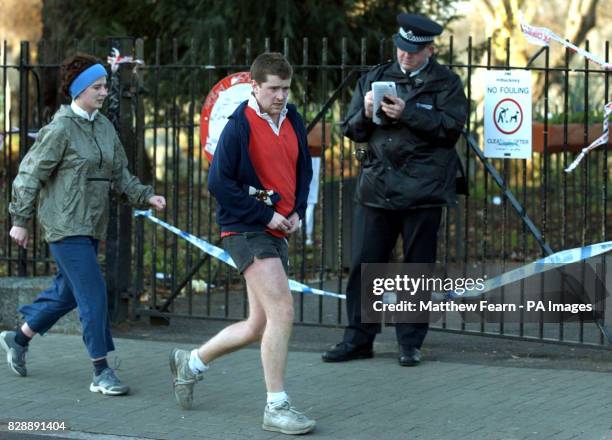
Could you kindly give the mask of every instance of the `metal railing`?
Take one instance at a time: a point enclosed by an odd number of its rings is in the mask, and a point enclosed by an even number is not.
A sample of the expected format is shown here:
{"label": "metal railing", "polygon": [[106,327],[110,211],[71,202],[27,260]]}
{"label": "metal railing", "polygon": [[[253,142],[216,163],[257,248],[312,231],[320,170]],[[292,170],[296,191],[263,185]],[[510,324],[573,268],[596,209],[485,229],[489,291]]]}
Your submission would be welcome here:
{"label": "metal railing", "polygon": [[[506,47],[506,62],[494,64],[490,42],[485,44],[481,62],[475,59],[481,51],[469,39],[464,49],[458,50],[452,38],[445,42],[439,59],[462,77],[470,104],[466,136],[456,145],[467,171],[470,195],[460,198],[459,207],[446,210],[440,236],[439,260],[443,262],[498,261],[504,263],[528,262],[549,252],[610,239],[608,197],[610,159],[606,148],[594,151],[573,174],[562,172],[575,153],[570,143],[573,116],[579,115],[584,146],[592,135],[599,135],[592,112],[609,100],[609,74],[586,63],[577,67],[567,54],[565,66],[549,66],[549,48],[538,52],[529,66],[510,66],[510,42]],[[214,220],[214,201],[206,190],[207,163],[199,139],[199,110],[209,89],[227,74],[247,70],[258,45],[249,40],[239,47],[231,41],[210,40],[204,46],[192,41],[191,49],[179,55],[179,45],[173,41],[168,52],[158,39],[147,53],[138,39],[124,39],[125,52],[147,61],[133,75],[126,66],[121,77],[122,121],[130,126],[121,139],[133,143],[127,152],[136,173],[168,198],[168,209],[159,215],[162,219],[213,243],[218,242],[218,230]],[[352,191],[359,166],[353,155],[355,145],[340,134],[339,123],[344,117],[358,73],[393,56],[391,41],[378,42],[376,59],[367,58],[371,46],[362,41],[357,59],[349,52],[345,38],[317,42],[317,52],[308,49],[315,44],[304,39],[302,53],[290,53],[287,39],[275,47],[265,38],[261,49],[283,50],[295,68],[292,101],[297,103],[310,128],[323,121],[320,139],[321,151],[320,193],[315,210],[314,246],[307,246],[305,230],[290,242],[291,277],[317,287],[342,293],[346,284],[352,217]],[[246,291],[237,275],[223,265],[202,255],[177,237],[141,220],[134,220],[132,266],[123,262],[120,273],[133,281],[118,294],[132,298],[133,314],[238,319],[246,314]],[[17,163],[31,144],[28,131],[39,128],[57,105],[57,99],[46,99],[55,85],[45,83],[58,72],[60,54],[32,63],[29,47],[22,46],[19,62],[10,63],[5,42],[0,74],[4,92],[10,79],[15,100],[9,112],[6,95],[0,104],[3,117],[2,192],[4,238],[0,250],[0,275],[33,275],[49,273],[52,269],[47,248],[36,229],[29,251],[18,251],[8,238],[9,223],[7,207]],[[482,114],[476,98],[480,94],[482,73],[488,69],[526,68],[543,80],[544,88],[533,109],[543,125],[540,150],[529,160],[490,160],[482,162],[475,149],[481,136]],[[342,325],[345,305],[336,299],[298,295],[296,299],[296,319],[303,324]],[[562,329],[511,333],[508,327],[479,326],[476,333],[603,344],[600,333],[577,329],[575,338]],[[110,44],[104,41],[86,45],[89,52],[105,56]],[[562,145],[551,145],[555,129],[561,129]],[[446,325],[447,330],[473,331],[463,326],[454,329]],[[108,268],[113,255],[101,258]],[[604,59],[609,59],[609,46],[606,42]],[[340,50],[328,50],[334,43]],[[472,147],[465,139],[475,139]]]}

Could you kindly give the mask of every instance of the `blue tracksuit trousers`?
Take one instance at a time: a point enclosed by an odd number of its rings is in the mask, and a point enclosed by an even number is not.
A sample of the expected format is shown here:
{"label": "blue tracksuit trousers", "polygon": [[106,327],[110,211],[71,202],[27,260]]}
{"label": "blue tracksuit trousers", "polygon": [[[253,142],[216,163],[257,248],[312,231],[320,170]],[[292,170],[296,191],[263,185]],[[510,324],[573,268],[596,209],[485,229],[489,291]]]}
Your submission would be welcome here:
{"label": "blue tracksuit trousers", "polygon": [[89,236],[72,236],[50,244],[50,250],[57,264],[58,271],[50,288],[40,293],[32,304],[22,306],[18,309],[31,329],[37,333],[43,334],[51,328],[61,317],[77,307],[82,327],[83,340],[92,359],[104,357],[110,351],[114,350],[114,345],[110,331],[108,316],[106,285],[97,259],[98,241]]}

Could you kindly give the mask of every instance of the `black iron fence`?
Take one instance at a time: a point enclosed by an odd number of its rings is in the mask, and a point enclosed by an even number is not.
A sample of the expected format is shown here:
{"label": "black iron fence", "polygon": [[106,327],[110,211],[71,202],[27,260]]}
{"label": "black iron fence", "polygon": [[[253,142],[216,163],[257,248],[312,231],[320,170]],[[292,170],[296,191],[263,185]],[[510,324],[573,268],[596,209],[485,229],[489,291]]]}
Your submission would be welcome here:
{"label": "black iron fence", "polygon": [[[470,105],[465,137],[456,145],[467,171],[470,194],[461,198],[458,208],[447,209],[440,233],[440,262],[499,262],[503,265],[530,261],[554,251],[610,240],[608,197],[610,159],[605,146],[591,153],[574,173],[563,172],[577,151],[601,133],[602,106],[609,100],[609,73],[580,59],[570,61],[569,51],[564,66],[549,67],[549,48],[535,52],[529,66],[510,66],[510,42],[506,45],[507,58],[504,63],[494,63],[490,41],[477,48],[470,39],[459,49],[452,38],[443,42],[438,59],[462,76]],[[362,40],[358,57],[349,55],[345,38],[301,42],[302,51],[290,51],[289,39],[278,43],[265,39],[237,44],[233,41],[192,42],[187,52],[178,46],[127,38],[74,43],[69,51],[84,50],[105,57],[113,45],[146,62],[133,71],[129,65],[121,67],[118,116],[121,122],[121,134],[133,171],[167,197],[168,209],[158,215],[165,221],[215,244],[219,242],[219,232],[214,220],[214,201],[206,190],[207,163],[199,137],[201,105],[212,86],[228,74],[246,70],[256,54],[266,49],[284,51],[295,69],[291,100],[297,104],[310,126],[319,121],[310,140],[321,161],[318,202],[314,210],[314,232],[311,244],[304,229],[290,241],[291,277],[312,286],[342,293],[346,283],[352,219],[352,193],[359,166],[353,155],[355,146],[339,131],[358,73],[393,56],[393,45],[387,40],[376,42],[376,60],[368,56],[373,46]],[[130,298],[134,315],[237,319],[247,312],[246,291],[235,271],[206,256],[180,238],[144,220],[131,218],[123,206],[109,229],[110,235],[102,260],[106,266],[110,293],[117,303]],[[38,61],[33,62],[33,47],[22,43],[17,60],[9,61],[10,48],[4,42],[0,67],[2,127],[3,132],[1,191],[3,239],[0,249],[0,276],[49,274],[54,268],[36,225],[29,250],[19,250],[9,239],[8,203],[17,165],[33,141],[30,133],[43,125],[60,102],[56,91],[59,62],[65,53],[42,41],[37,47]],[[482,136],[482,74],[489,69],[528,68],[537,85],[534,104],[534,152],[531,160],[481,160],[474,150]],[[526,325],[452,325],[444,319],[441,329],[549,340],[602,344],[603,339],[594,324]],[[296,319],[303,324],[336,325],[344,323],[343,301],[327,297],[296,295]],[[609,60],[609,43],[596,51]],[[572,140],[578,130],[578,142]]]}

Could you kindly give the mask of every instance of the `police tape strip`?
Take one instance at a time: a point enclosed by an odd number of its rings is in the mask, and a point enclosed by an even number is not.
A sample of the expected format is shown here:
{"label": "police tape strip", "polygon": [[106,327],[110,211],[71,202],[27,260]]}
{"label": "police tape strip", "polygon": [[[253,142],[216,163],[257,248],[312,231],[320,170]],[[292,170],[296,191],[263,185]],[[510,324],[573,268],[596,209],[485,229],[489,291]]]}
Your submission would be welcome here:
{"label": "police tape strip", "polygon": [[[566,250],[555,253],[485,281],[483,290],[467,290],[461,294],[454,292],[432,292],[432,299],[436,301],[443,301],[458,298],[472,298],[480,296],[492,290],[562,266],[575,263],[612,251],[612,240],[583,247]],[[153,216],[151,210],[143,211],[136,210],[134,216],[142,216],[180,236],[206,253],[218,259],[235,268],[235,264],[227,252],[199,238],[181,230]],[[314,294],[344,299],[345,295],[313,288],[293,280],[289,280],[289,286],[291,290],[307,294]]]}
{"label": "police tape strip", "polygon": [[[144,217],[183,238],[190,243],[197,247],[204,252],[218,259],[235,268],[237,268],[231,257],[227,252],[220,248],[211,244],[204,240],[167,223],[153,216],[151,210],[135,210],[134,215]],[[289,286],[290,290],[306,294],[313,294],[338,298],[345,299],[345,295],[313,288],[294,280],[289,280]]]}
{"label": "police tape strip", "polygon": [[[550,39],[555,41],[563,46],[580,55],[601,66],[606,70],[612,70],[612,63],[606,62],[592,53],[578,47],[562,38],[547,28],[531,26],[521,22],[520,27],[525,37],[530,43],[543,46],[549,46]],[[609,136],[608,120],[612,110],[612,101],[604,105],[603,131],[601,135],[593,142],[588,146],[582,149],[580,153],[576,158],[564,171],[568,173],[574,170],[585,156],[594,149],[600,146],[608,144]]]}
{"label": "police tape strip", "polygon": [[111,68],[111,72],[114,73],[118,70],[120,64],[135,64],[135,68],[139,65],[144,65],[144,61],[140,59],[135,59],[131,56],[122,56],[117,48],[111,48],[112,55],[107,57],[107,61]]}
{"label": "police tape strip", "polygon": [[551,40],[555,41],[563,46],[580,55],[601,66],[605,69],[608,70],[612,69],[612,64],[605,61],[590,52],[580,48],[559,36],[547,28],[531,26],[525,23],[521,23],[520,27],[525,37],[530,43],[542,46],[548,46],[550,41]]}
{"label": "police tape strip", "polygon": [[457,298],[472,298],[481,296],[485,293],[495,289],[550,270],[585,260],[608,252],[612,250],[612,241],[608,241],[591,245],[584,247],[571,249],[558,252],[513,270],[507,272],[484,282],[484,289],[480,290],[470,289],[461,294],[454,292],[434,292],[431,297],[435,300],[442,301]]}
{"label": "police tape strip", "polygon": [[565,170],[565,172],[570,172],[574,170],[580,162],[589,152],[598,147],[602,145],[607,145],[609,138],[609,118],[612,113],[612,102],[608,102],[604,107],[603,127],[603,131],[601,135],[594,141],[588,146],[582,149],[580,153],[577,157]]}

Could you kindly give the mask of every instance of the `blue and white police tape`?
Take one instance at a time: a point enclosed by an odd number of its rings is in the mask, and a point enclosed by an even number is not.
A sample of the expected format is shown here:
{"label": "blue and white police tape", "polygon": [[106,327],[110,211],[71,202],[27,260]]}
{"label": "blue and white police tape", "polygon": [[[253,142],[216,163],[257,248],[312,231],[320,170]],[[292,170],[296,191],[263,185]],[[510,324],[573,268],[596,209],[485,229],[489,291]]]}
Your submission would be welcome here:
{"label": "blue and white police tape", "polygon": [[[608,252],[612,250],[612,240],[583,247],[560,251],[485,281],[483,289],[476,289],[466,290],[462,293],[452,292],[432,292],[432,300],[441,301],[457,298],[472,298],[480,296],[492,290],[562,266],[579,262]],[[235,264],[227,252],[199,238],[181,230],[153,216],[151,210],[145,211],[135,211],[135,215],[145,217],[185,239],[206,253],[236,268]],[[289,285],[291,290],[308,294],[314,294],[345,299],[345,295],[313,288],[293,280],[289,280]]]}
{"label": "blue and white police tape", "polygon": [[460,294],[455,292],[435,292],[431,295],[434,300],[441,301],[456,298],[463,298],[467,297],[471,298],[481,296],[485,293],[495,289],[547,271],[552,270],[570,264],[576,263],[608,252],[612,250],[612,240],[583,247],[560,251],[513,270],[509,271],[498,276],[485,281],[483,289],[479,290],[474,289],[468,290]]}
{"label": "blue and white police tape", "polygon": [[[237,268],[231,257],[227,252],[220,248],[211,244],[200,238],[188,233],[153,216],[151,210],[135,210],[134,215],[144,217],[183,238],[190,243],[197,247],[204,252],[218,259],[235,268]],[[345,295],[313,288],[294,280],[289,280],[289,286],[290,290],[306,294],[313,294],[338,298],[345,299]]]}

